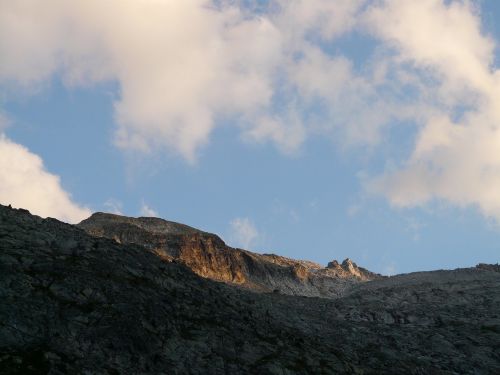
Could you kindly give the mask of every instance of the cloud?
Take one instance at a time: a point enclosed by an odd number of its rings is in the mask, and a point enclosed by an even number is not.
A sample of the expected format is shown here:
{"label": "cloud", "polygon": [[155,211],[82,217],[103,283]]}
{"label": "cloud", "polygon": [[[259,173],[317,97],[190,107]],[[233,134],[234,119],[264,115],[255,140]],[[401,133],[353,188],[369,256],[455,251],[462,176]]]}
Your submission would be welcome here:
{"label": "cloud", "polygon": [[54,74],[61,74],[68,86],[86,85],[107,81],[116,81],[119,85],[119,96],[114,105],[117,128],[115,142],[119,147],[147,152],[161,148],[167,148],[179,153],[189,161],[195,161],[197,149],[206,144],[219,116],[237,114],[250,116],[268,105],[272,94],[273,71],[279,63],[281,54],[280,33],[267,18],[249,17],[238,7],[227,5],[216,7],[209,1],[204,0],[139,2],[130,0],[98,1],[79,0],[70,2],[55,0],[44,2],[26,0],[18,2],[0,1],[0,81],[37,89]]}
{"label": "cloud", "polygon": [[150,207],[144,202],[142,202],[140,213],[141,216],[150,217],[159,217],[159,216],[158,212]]}
{"label": "cloud", "polygon": [[388,45],[396,50],[400,60],[409,62],[419,67],[426,68],[436,73],[441,83],[448,83],[453,90],[462,90],[468,87],[473,89],[490,90],[492,82],[488,68],[493,61],[494,40],[481,33],[481,21],[479,12],[470,1],[452,1],[448,4],[440,0],[404,1],[384,1],[382,7],[373,7],[366,17],[373,27],[374,32]]}
{"label": "cloud", "polygon": [[298,150],[300,146],[304,141],[306,136],[304,127],[302,125],[300,119],[292,114],[286,122],[282,118],[278,117],[273,118],[265,116],[256,120],[253,127],[247,130],[244,134],[244,138],[255,142],[262,143],[268,141],[274,142],[281,151],[286,154],[295,154]]}
{"label": "cloud", "polygon": [[[114,81],[119,86],[114,104],[116,127],[114,142],[120,148],[148,153],[164,149],[178,154],[190,162],[196,162],[199,150],[209,143],[216,127],[226,123],[238,127],[244,140],[260,143],[271,142],[286,154],[296,154],[306,140],[314,136],[331,138],[338,148],[375,149],[388,140],[384,138],[394,127],[411,126],[416,135],[414,146],[406,160],[399,160],[366,183],[367,190],[385,196],[394,207],[416,207],[438,200],[462,207],[476,206],[484,215],[500,219],[500,102],[500,72],[494,65],[496,42],[482,30],[480,9],[471,1],[422,0],[416,1],[382,0],[271,0],[267,2],[188,0],[184,1],[82,0],[12,1],[0,0],[0,85],[6,89],[39,92],[54,76],[61,77],[68,88]],[[368,39],[373,49],[362,61],[355,61],[335,43],[346,34]]]}
{"label": "cloud", "polygon": [[234,245],[242,248],[247,249],[251,248],[259,236],[259,232],[251,221],[247,218],[234,218],[230,223],[231,231],[230,238]]}
{"label": "cloud", "polygon": [[326,41],[330,41],[341,36],[350,31],[356,26],[358,13],[362,7],[366,2],[366,0],[297,0],[293,1],[285,0],[269,1],[280,9],[270,16],[278,26],[291,48],[302,49],[305,39],[309,41],[313,39]]}
{"label": "cloud", "polygon": [[390,169],[368,183],[368,189],[386,196],[393,206],[400,207],[413,207],[439,200],[461,207],[477,207],[484,215],[500,220],[500,112],[500,71],[493,67],[495,42],[481,31],[480,15],[470,2],[452,2],[448,4],[433,0],[414,2],[387,1],[382,8],[373,8],[370,18],[373,27],[384,42],[393,48],[394,59],[412,66],[412,73],[421,97],[429,98],[433,103],[430,110],[420,119],[420,127],[411,157],[399,167]]}
{"label": "cloud", "polygon": [[40,157],[32,153],[26,148],[13,142],[2,135],[0,139],[0,201],[4,204],[11,204],[16,207],[29,209],[33,213],[45,217],[54,217],[66,222],[75,223],[91,215],[91,211],[87,208],[83,207],[73,202],[70,196],[61,186],[59,177],[46,171]]}
{"label": "cloud", "polygon": [[114,142],[120,147],[148,152],[165,149],[178,153],[191,163],[196,160],[198,150],[209,142],[210,137],[220,118],[233,118],[232,123],[242,127],[246,138],[259,142],[272,141],[286,153],[295,152],[305,139],[305,120],[286,108],[278,109],[274,105],[277,97],[283,94],[290,96],[286,107],[294,107],[293,87],[286,84],[289,67],[295,64],[294,57],[310,44],[307,39],[312,32],[317,40],[332,40],[353,27],[356,12],[363,1],[298,0],[294,2],[270,0],[267,12],[254,12],[248,2],[195,0],[182,1],[78,0],[73,1],[47,0],[42,3],[34,0],[11,1],[1,0],[0,6],[0,84],[26,90],[41,90],[54,75],[62,77],[68,87],[111,81],[118,83],[119,89],[114,107],[117,126]]}

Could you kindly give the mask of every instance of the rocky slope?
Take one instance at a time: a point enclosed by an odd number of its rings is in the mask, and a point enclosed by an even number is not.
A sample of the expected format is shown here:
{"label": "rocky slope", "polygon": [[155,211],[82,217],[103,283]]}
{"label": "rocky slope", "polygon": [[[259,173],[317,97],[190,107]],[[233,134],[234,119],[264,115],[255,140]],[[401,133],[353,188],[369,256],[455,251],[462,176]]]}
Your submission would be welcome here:
{"label": "rocky slope", "polygon": [[143,217],[133,218],[103,213],[96,213],[77,225],[93,236],[109,238],[124,244],[137,244],[145,247],[165,260],[177,260],[186,265],[198,275],[215,280],[237,285],[261,292],[271,291],[294,295],[336,297],[343,294],[347,289],[360,282],[381,278],[381,276],[363,269],[348,259],[340,264],[336,261],[330,262],[326,268],[312,262],[295,260],[271,254],[258,254],[248,251],[229,247],[216,235],[198,230],[185,225],[156,218]]}
{"label": "rocky slope", "polygon": [[0,205],[0,374],[355,374],[499,374],[500,367],[500,274],[498,265],[483,265],[468,269],[416,273],[356,284],[345,296],[335,299],[313,298],[270,293],[257,293],[200,277],[179,262],[166,262],[143,246],[121,244],[109,239],[92,237],[79,228],[50,219],[42,219],[22,210],[14,210]]}

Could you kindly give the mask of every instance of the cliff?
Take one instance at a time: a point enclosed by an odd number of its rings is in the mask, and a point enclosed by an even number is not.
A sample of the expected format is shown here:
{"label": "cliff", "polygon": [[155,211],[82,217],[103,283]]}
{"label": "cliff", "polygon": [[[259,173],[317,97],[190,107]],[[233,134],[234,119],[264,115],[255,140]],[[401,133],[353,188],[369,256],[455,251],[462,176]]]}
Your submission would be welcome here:
{"label": "cliff", "polygon": [[160,219],[147,217],[135,218],[103,213],[96,213],[77,225],[93,236],[113,239],[119,243],[141,245],[168,261],[174,260],[183,263],[200,276],[263,292],[271,291],[294,295],[334,297],[344,294],[345,290],[360,282],[377,279],[383,277],[359,267],[348,258],[340,264],[336,261],[330,262],[326,268],[312,262],[291,259],[271,254],[259,254],[244,250],[229,247],[217,235],[201,231],[186,225]]}

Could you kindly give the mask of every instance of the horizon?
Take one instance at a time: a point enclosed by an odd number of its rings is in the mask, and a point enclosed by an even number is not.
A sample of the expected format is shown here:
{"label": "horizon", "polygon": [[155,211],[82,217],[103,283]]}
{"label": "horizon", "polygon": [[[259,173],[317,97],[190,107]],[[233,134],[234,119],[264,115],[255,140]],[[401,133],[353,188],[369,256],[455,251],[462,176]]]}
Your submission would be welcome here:
{"label": "horizon", "polygon": [[127,216],[159,217],[218,235],[230,246],[323,264],[346,257],[372,272],[391,275],[418,271],[472,267],[480,263],[498,264],[500,256],[500,37],[500,3],[492,0],[472,1],[423,0],[402,2],[390,1],[267,0],[261,1],[128,1],[20,2],[0,1],[0,203],[29,210],[33,214],[76,223],[99,211]]}

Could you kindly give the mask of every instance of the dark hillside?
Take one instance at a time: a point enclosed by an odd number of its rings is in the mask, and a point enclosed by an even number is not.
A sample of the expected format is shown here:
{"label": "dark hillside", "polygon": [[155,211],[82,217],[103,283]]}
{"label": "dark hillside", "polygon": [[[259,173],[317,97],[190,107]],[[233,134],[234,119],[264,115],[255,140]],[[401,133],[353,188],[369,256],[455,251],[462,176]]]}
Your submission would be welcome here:
{"label": "dark hillside", "polygon": [[166,262],[145,247],[121,244],[109,239],[91,237],[79,228],[51,219],[42,219],[27,212],[0,206],[0,374],[334,374],[338,373],[479,374],[500,373],[500,275],[493,266],[454,271],[444,271],[427,279],[424,274],[409,275],[359,284],[353,292],[339,299],[329,299],[288,296],[275,293],[257,293],[200,277],[179,262]]}

